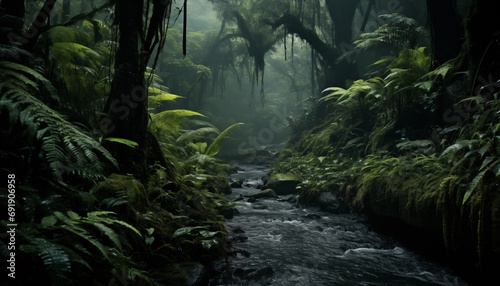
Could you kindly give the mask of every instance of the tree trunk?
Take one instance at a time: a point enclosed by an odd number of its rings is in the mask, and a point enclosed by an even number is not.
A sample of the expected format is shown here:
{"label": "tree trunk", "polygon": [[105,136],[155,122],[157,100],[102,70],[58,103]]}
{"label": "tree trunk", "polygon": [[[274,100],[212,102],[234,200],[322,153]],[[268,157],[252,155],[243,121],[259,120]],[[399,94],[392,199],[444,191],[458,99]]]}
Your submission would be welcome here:
{"label": "tree trunk", "polygon": [[[353,32],[352,29],[355,12],[360,1],[361,0],[327,0],[326,5],[330,16],[334,24],[335,30],[335,43],[341,50],[345,50],[345,47],[352,47],[352,36]],[[359,74],[353,60],[346,58],[334,64],[331,62],[333,76],[332,85],[342,87],[346,87],[346,83],[349,79],[353,80],[359,77]]]}
{"label": "tree trunk", "polygon": [[500,61],[497,59],[500,52],[500,46],[498,42],[500,35],[500,23],[497,19],[499,12],[491,7],[491,2],[484,0],[472,0],[466,25],[466,43],[468,62],[468,67],[472,82],[476,84],[472,86],[474,91],[477,87],[477,83],[482,84],[491,83],[486,81],[497,80],[500,76],[499,67],[500,69]]}
{"label": "tree trunk", "polygon": [[111,86],[111,90],[106,110],[109,120],[106,137],[111,137],[127,139],[138,143],[139,148],[132,148],[124,144],[114,143],[107,146],[119,162],[122,172],[135,174],[142,178],[146,177],[146,158],[145,154],[146,142],[146,133],[148,121],[147,106],[147,89],[145,84],[144,75],[145,66],[141,66],[139,47],[139,33],[143,28],[142,14],[143,10],[143,0],[138,0],[132,1],[116,1],[116,23],[119,28],[119,46],[115,58],[115,74]]}
{"label": "tree trunk", "polygon": [[326,0],[326,5],[331,18],[334,24],[335,30],[335,42],[338,47],[342,44],[346,44],[350,45],[352,42],[352,28],[354,16],[356,10],[360,0]]}
{"label": "tree trunk", "polygon": [[460,18],[456,5],[456,0],[426,0],[431,34],[431,42],[432,64],[434,68],[458,56],[460,52],[464,35],[462,21]]}

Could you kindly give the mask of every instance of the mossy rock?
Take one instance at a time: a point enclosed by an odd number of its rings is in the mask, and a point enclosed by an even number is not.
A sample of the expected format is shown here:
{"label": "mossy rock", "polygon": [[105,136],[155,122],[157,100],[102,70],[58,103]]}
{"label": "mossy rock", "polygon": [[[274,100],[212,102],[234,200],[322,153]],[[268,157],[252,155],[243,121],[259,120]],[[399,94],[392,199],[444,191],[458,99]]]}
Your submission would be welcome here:
{"label": "mossy rock", "polygon": [[248,196],[248,197],[257,198],[274,198],[279,197],[273,189],[266,189],[259,192]]}
{"label": "mossy rock", "polygon": [[277,195],[286,195],[295,194],[299,191],[296,188],[301,181],[295,176],[290,174],[279,173],[275,173],[270,175],[267,181],[265,188],[267,189],[271,189],[275,191]]}

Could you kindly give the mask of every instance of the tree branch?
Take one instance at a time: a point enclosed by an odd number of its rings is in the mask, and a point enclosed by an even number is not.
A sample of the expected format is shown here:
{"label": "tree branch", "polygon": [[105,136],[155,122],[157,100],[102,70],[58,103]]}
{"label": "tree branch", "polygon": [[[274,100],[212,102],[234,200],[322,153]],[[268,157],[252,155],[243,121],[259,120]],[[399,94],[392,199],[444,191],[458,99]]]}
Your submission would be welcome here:
{"label": "tree branch", "polygon": [[285,27],[288,34],[296,34],[310,45],[312,49],[318,52],[318,53],[325,62],[330,65],[333,65],[336,60],[340,55],[340,52],[336,49],[332,47],[320,39],[314,31],[305,27],[302,23],[299,18],[286,12],[281,18],[279,18],[276,22],[272,23],[272,28],[276,29],[281,26]]}

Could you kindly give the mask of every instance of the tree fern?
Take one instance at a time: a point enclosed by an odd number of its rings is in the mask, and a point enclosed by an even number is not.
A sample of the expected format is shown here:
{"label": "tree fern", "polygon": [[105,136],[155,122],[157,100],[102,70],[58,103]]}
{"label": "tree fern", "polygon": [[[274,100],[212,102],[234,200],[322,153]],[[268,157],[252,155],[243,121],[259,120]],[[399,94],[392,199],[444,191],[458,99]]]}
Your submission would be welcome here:
{"label": "tree fern", "polygon": [[48,168],[54,177],[62,179],[63,175],[78,175],[85,179],[100,179],[108,166],[117,166],[116,161],[107,150],[92,138],[85,134],[31,94],[40,94],[41,90],[35,84],[37,80],[43,83],[49,91],[55,91],[48,81],[35,71],[24,66],[8,62],[0,62],[0,71],[6,72],[0,74],[1,81],[0,86],[0,110],[8,112],[9,119],[11,126],[19,126],[26,131],[26,141],[40,146],[40,153],[33,156],[40,156],[46,160]]}

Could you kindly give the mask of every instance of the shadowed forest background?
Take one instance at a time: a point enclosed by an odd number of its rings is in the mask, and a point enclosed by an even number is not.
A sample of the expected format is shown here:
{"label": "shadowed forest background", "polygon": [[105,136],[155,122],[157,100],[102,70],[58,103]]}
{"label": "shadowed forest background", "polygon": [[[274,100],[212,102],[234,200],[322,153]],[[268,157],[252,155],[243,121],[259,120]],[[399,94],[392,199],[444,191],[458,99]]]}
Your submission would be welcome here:
{"label": "shadowed forest background", "polygon": [[[0,252],[4,262],[15,252],[15,277],[2,276],[11,285],[220,285],[231,280],[232,241],[224,222],[231,218],[238,203],[226,198],[231,193],[230,174],[237,172],[239,163],[267,166],[266,186],[288,177],[301,207],[317,206],[323,194],[332,194],[342,204],[331,213],[366,213],[384,225],[384,230],[440,255],[444,261],[473,284],[494,280],[500,256],[500,98],[499,24],[496,13],[487,0],[283,0],[271,1],[249,0],[146,0],[40,1],[1,0],[0,5],[0,175],[15,181],[0,185],[2,214]],[[9,220],[16,223],[15,247],[9,247]]]}

